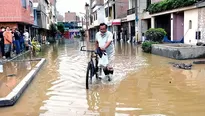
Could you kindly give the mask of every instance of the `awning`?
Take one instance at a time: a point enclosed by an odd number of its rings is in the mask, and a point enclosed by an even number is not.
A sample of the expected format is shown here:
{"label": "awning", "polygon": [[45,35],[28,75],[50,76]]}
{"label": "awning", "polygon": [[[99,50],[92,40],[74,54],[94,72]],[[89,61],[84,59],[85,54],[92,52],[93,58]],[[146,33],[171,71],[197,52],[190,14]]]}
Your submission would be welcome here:
{"label": "awning", "polygon": [[121,25],[121,19],[115,19],[112,21],[112,25]]}

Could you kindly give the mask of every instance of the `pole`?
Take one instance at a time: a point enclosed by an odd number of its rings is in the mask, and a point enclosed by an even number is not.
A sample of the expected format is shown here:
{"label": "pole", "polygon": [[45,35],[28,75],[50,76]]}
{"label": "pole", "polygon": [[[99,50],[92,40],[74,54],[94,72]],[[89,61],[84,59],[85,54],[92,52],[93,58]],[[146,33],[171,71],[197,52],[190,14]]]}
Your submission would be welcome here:
{"label": "pole", "polygon": [[86,32],[86,38],[87,36],[86,40],[87,42],[89,37],[88,28],[88,15],[89,17],[88,9],[88,5],[86,8],[86,16],[85,14],[86,18],[85,16],[86,20],[86,30],[85,34]]}
{"label": "pole", "polygon": [[136,20],[138,17],[138,0],[135,0],[135,37],[137,40],[137,44],[138,42],[138,21]]}
{"label": "pole", "polygon": [[[84,33],[82,33],[82,34],[81,37],[82,35],[83,47],[84,45]],[[83,16],[82,18],[82,32],[83,30]]]}
{"label": "pole", "polygon": [[109,11],[110,13],[109,8],[109,2],[111,1],[108,0],[108,22],[110,19],[109,13],[110,15]]}

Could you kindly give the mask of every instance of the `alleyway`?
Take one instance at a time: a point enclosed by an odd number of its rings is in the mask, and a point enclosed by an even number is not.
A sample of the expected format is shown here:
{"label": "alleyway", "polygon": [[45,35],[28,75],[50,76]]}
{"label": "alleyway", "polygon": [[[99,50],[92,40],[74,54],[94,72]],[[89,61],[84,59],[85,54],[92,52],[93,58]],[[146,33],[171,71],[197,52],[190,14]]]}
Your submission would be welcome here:
{"label": "alleyway", "polygon": [[[121,116],[199,116],[205,116],[205,87],[204,85],[205,81],[204,77],[205,73],[204,65],[193,66],[193,70],[181,70],[173,68],[168,62],[173,62],[174,60],[165,58],[158,56],[142,53],[141,48],[127,43],[116,43],[115,46],[116,51],[115,66],[115,72],[113,81],[109,83],[103,81],[100,83],[94,85],[90,90],[86,91],[85,86],[85,73],[89,54],[79,51],[79,47],[83,44],[78,42],[70,44],[67,40],[65,44],[50,46],[44,49],[41,55],[47,59],[47,62],[19,100],[13,107],[0,108],[1,116],[38,116],[36,115],[45,116],[80,116],[84,115]],[[88,47],[92,49],[93,44],[89,44]]]}

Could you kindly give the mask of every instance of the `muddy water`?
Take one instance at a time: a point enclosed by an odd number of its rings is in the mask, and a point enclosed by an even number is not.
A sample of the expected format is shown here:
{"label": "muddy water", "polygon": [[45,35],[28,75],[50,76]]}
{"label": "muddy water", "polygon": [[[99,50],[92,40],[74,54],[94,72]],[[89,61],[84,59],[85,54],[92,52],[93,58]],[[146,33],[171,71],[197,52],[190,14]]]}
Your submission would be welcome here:
{"label": "muddy water", "polygon": [[[43,55],[48,60],[42,69],[16,104],[16,105],[12,107],[0,108],[1,116],[22,116],[26,115],[31,116],[80,116],[84,115],[121,116],[205,116],[205,87],[204,85],[205,81],[204,77],[205,71],[204,65],[195,65],[192,70],[180,70],[172,67],[168,62],[180,62],[169,59],[153,55],[142,53],[141,48],[125,43],[120,43],[116,44],[115,69],[114,77],[112,82],[103,81],[93,85],[90,90],[86,91],[85,86],[85,74],[86,64],[89,54],[85,53],[79,51],[79,44],[75,43],[71,44],[66,44],[64,45],[45,47]],[[88,45],[89,48],[92,48],[92,45]],[[192,61],[183,61],[189,63]]]}
{"label": "muddy water", "polygon": [[[38,62],[37,61],[23,60],[17,60],[19,61],[15,60],[14,62],[14,60],[10,62],[6,62],[2,64],[0,64],[1,69],[0,70],[0,98],[6,97],[13,89],[23,78],[24,77],[29,73]],[[27,58],[29,57],[24,57]]]}

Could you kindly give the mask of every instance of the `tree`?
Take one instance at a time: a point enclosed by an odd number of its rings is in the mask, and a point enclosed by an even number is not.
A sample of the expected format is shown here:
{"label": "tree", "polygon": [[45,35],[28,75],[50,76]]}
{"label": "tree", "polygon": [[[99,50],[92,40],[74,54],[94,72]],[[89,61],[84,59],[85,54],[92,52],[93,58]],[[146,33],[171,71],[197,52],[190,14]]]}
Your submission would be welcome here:
{"label": "tree", "polygon": [[49,40],[50,43],[54,43],[55,42],[55,38],[57,31],[56,25],[52,23],[51,23],[49,27],[50,35],[50,36],[53,38]]}
{"label": "tree", "polygon": [[58,30],[62,33],[60,34],[64,34],[65,30],[65,28],[63,24],[61,23],[60,22],[57,26]]}

